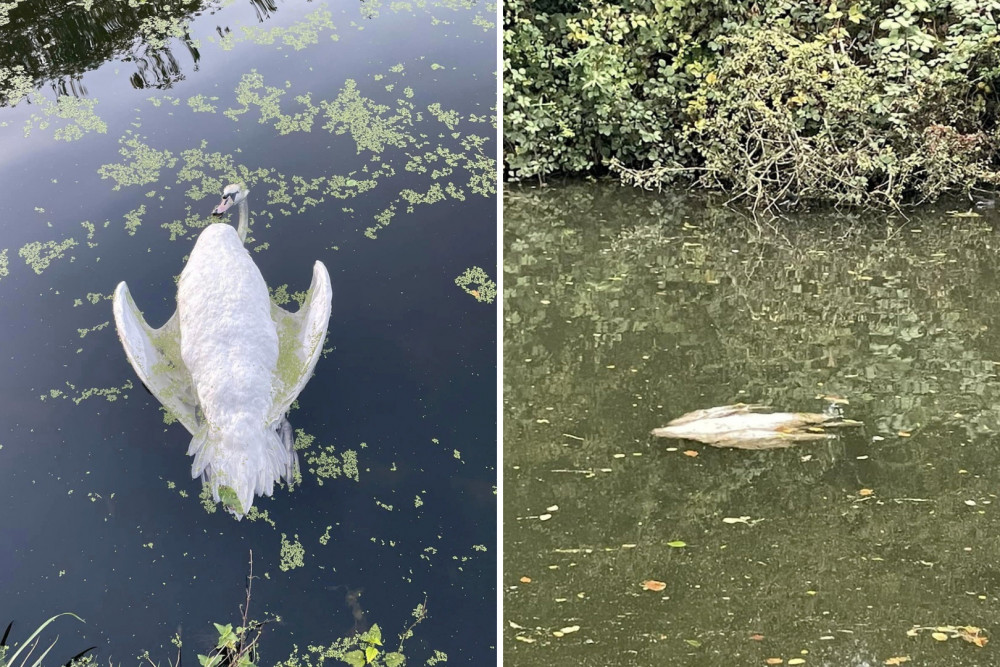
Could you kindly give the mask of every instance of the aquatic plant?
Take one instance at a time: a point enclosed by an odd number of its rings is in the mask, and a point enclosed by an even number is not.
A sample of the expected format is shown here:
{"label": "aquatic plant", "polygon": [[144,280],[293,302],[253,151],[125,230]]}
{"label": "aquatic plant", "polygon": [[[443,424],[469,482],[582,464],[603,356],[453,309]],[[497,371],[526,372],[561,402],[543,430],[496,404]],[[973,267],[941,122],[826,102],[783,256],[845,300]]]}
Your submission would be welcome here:
{"label": "aquatic plant", "polygon": [[[301,653],[296,645],[292,654],[285,660],[277,663],[274,667],[322,667],[326,659],[335,659],[355,667],[364,667],[368,665],[390,667],[401,667],[406,661],[404,650],[405,642],[414,636],[414,628],[427,618],[426,598],[412,612],[413,621],[398,635],[399,643],[393,651],[386,651],[383,646],[382,629],[375,623],[368,630],[335,640],[326,646],[308,645],[306,653]],[[434,664],[447,661],[447,655],[436,649],[426,664]]]}
{"label": "aquatic plant", "polygon": [[[81,618],[70,612],[65,612],[51,617],[40,625],[12,654],[8,655],[11,647],[7,643],[13,622],[9,623],[0,641],[0,667],[42,667],[46,657],[55,645],[58,639],[54,640],[46,649],[31,662],[32,656],[40,641],[40,635],[44,629],[61,616],[70,616],[82,622]],[[69,665],[82,658],[97,647],[92,646],[75,655],[65,665]]]}
{"label": "aquatic plant", "polygon": [[481,267],[473,266],[468,269],[455,279],[455,284],[463,290],[481,302],[492,303],[496,296],[496,291],[497,287],[495,282],[489,278],[485,271]]}

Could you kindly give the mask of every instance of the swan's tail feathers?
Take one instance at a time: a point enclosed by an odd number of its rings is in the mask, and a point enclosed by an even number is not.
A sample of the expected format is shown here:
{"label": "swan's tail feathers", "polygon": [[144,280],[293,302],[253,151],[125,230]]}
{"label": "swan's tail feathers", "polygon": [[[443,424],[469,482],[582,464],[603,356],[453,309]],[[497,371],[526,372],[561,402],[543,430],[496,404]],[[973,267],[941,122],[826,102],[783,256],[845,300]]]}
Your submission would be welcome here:
{"label": "swan's tail feathers", "polygon": [[255,496],[271,496],[275,482],[285,481],[291,486],[298,471],[297,455],[290,445],[291,426],[285,421],[272,427],[265,426],[255,429],[236,429],[237,437],[229,437],[205,424],[193,436],[187,452],[192,456],[192,478],[201,477],[216,502],[221,502],[237,519],[241,519],[252,507]]}

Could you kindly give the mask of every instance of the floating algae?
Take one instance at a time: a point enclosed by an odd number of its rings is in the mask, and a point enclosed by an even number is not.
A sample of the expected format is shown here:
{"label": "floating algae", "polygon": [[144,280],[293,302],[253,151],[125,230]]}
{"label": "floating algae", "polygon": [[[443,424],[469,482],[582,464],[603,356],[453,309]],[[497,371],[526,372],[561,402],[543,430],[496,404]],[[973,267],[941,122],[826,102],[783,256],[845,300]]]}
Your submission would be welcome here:
{"label": "floating algae", "polygon": [[329,32],[329,38],[335,41],[339,38],[335,31],[331,13],[324,5],[315,11],[305,15],[303,19],[287,27],[280,26],[268,29],[258,26],[241,26],[240,32],[232,32],[222,37],[219,41],[220,49],[230,50],[238,43],[248,41],[260,45],[271,45],[277,43],[291,47],[297,51],[318,43],[322,33]]}
{"label": "floating algae", "polygon": [[[88,99],[62,95],[54,103],[46,99],[42,101],[40,107],[42,115],[32,114],[25,123],[23,136],[28,137],[33,129],[46,130],[55,118],[68,122],[64,125],[56,129],[53,136],[56,140],[67,141],[73,141],[81,138],[88,132],[96,132],[102,134],[107,133],[107,124],[96,115],[94,108],[99,102],[95,99]],[[32,100],[37,101],[37,96],[33,96]]]}
{"label": "floating algae", "polygon": [[144,204],[130,211],[124,215],[125,229],[130,236],[134,236],[141,223],[142,216],[146,213],[146,208]]}
{"label": "floating algae", "polygon": [[307,93],[295,97],[295,101],[304,107],[303,111],[290,115],[281,112],[280,101],[286,91],[280,88],[265,85],[263,78],[256,70],[244,74],[236,89],[236,100],[242,108],[230,108],[222,113],[235,121],[242,115],[247,113],[251,106],[259,108],[259,124],[271,122],[281,136],[294,132],[311,132],[314,119],[321,109],[311,103],[311,95]]}
{"label": "floating algae", "polygon": [[286,534],[282,532],[281,536],[280,559],[279,567],[282,571],[286,571],[304,566],[305,549],[299,540],[298,534],[294,535],[293,541],[289,541]]}
{"label": "floating algae", "polygon": [[62,258],[67,250],[77,245],[77,241],[71,238],[67,238],[61,242],[50,241],[44,242],[31,242],[19,249],[18,253],[32,269],[36,274],[40,274],[50,265],[53,260]]}
{"label": "floating algae", "polygon": [[188,98],[187,103],[193,112],[215,113],[218,108],[210,103],[212,101],[216,101],[220,98],[214,96],[210,97],[200,94]]}
{"label": "floating algae", "polygon": [[479,301],[492,304],[496,296],[496,283],[488,277],[486,273],[481,267],[473,266],[468,269],[455,279],[455,284],[467,293],[471,295]]}
{"label": "floating algae", "polygon": [[173,168],[177,161],[169,150],[157,151],[146,144],[134,133],[128,131],[119,140],[121,146],[119,153],[126,159],[122,162],[102,165],[97,172],[102,178],[115,180],[116,184],[112,189],[119,190],[123,187],[135,185],[144,185],[157,182],[160,176],[160,170],[166,168]]}

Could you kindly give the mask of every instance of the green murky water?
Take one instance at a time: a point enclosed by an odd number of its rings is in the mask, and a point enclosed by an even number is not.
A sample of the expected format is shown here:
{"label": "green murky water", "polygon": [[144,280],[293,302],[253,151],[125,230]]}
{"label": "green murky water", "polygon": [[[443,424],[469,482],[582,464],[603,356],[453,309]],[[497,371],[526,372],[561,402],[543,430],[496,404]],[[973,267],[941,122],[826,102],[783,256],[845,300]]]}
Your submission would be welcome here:
{"label": "green murky water", "polygon": [[[876,665],[907,656],[913,664],[988,665],[994,646],[979,647],[949,631],[936,641],[933,626],[977,626],[991,637],[1000,631],[1000,501],[1000,380],[1000,262],[994,211],[971,218],[941,206],[909,217],[812,213],[768,225],[723,207],[722,201],[583,184],[543,189],[516,189],[505,194],[504,315],[504,649],[508,665],[764,665],[767,659],[806,665]],[[821,411],[827,396],[843,397],[845,415],[865,423],[833,440],[772,451],[720,450],[690,442],[653,439],[648,431],[690,410],[743,401],[766,403],[786,410]],[[666,583],[661,592],[642,589],[648,580]]]}

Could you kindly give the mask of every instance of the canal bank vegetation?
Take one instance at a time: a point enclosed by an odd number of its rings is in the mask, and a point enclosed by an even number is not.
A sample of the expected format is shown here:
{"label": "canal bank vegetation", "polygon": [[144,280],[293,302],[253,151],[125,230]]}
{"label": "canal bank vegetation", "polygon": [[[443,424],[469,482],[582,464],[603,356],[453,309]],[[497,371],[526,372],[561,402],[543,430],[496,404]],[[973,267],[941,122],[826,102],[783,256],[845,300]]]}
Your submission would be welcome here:
{"label": "canal bank vegetation", "polygon": [[[398,646],[384,646],[382,631],[378,625],[364,623],[364,613],[355,601],[355,627],[345,636],[336,638],[328,645],[308,645],[304,653],[294,644],[292,653],[285,660],[274,663],[274,667],[322,667],[328,659],[333,664],[346,664],[352,667],[402,667],[407,661],[403,646],[414,636],[414,629],[427,618],[427,597],[411,612],[412,619],[398,635]],[[255,620],[250,616],[253,576],[253,555],[251,550],[244,603],[240,605],[240,625],[213,623],[218,636],[213,647],[204,654],[197,654],[199,667],[258,667],[260,663],[259,645],[265,628],[269,623],[282,623],[281,617],[270,613],[264,614],[264,620]],[[47,627],[62,616],[70,616],[83,623],[80,617],[65,611],[46,620],[24,641],[11,647],[7,642],[14,622],[8,625],[0,640],[0,667],[49,667],[60,664],[64,667],[99,667],[100,662],[92,651],[98,647],[92,646],[78,653],[64,663],[46,660],[58,641],[58,636],[45,647],[41,636]],[[181,652],[183,645],[179,629],[170,642],[177,648],[176,658],[166,660],[166,667],[182,667]],[[447,653],[434,649],[426,658],[425,665],[447,662]],[[142,667],[161,667],[161,663],[155,661],[146,650],[138,659]],[[114,660],[108,659],[108,667],[116,667]]]}
{"label": "canal bank vegetation", "polygon": [[1000,181],[1000,133],[997,122],[1000,78],[1000,0],[863,0],[854,3],[802,0],[764,0],[748,3],[725,0],[629,0],[625,2],[562,0],[512,0],[504,3],[504,167],[507,180],[545,179],[556,174],[616,174],[625,182],[649,189],[681,183],[721,189],[760,208],[821,204],[899,208],[953,195],[993,189]]}

